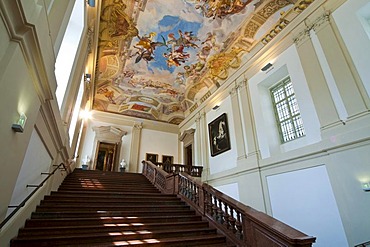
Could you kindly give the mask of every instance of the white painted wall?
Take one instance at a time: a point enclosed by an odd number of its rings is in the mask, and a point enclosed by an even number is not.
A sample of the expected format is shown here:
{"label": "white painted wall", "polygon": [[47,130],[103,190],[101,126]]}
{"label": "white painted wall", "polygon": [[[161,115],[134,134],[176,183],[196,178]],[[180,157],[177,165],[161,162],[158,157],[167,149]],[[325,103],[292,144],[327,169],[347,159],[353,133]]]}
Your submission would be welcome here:
{"label": "white painted wall", "polygon": [[[52,159],[49,154],[36,130],[34,129],[31,136],[30,142],[27,149],[23,162],[21,169],[18,176],[15,188],[14,188],[10,204],[17,206],[36,188],[32,187],[27,188],[27,185],[38,185],[45,179],[47,175],[41,175],[41,173],[47,173],[50,171],[50,167],[52,163]],[[9,213],[13,210],[9,210],[8,213]]]}
{"label": "white painted wall", "polygon": [[[207,126],[211,122],[224,113],[226,113],[227,117],[230,137],[231,150],[225,152],[213,157],[211,157],[209,148],[207,151],[209,158],[210,175],[222,172],[230,169],[236,167],[237,155],[236,143],[235,132],[233,128],[233,124],[234,120],[233,118],[231,100],[230,96],[222,101],[219,105],[220,107],[216,110],[209,111],[206,115],[207,122]],[[207,136],[207,139],[209,143],[209,137]],[[207,134],[209,134],[207,128]]]}
{"label": "white painted wall", "polygon": [[215,188],[225,194],[238,201],[240,200],[239,195],[239,191],[238,184],[236,183],[230,183],[232,184],[228,184],[220,186],[215,186]]}
{"label": "white painted wall", "polygon": [[370,69],[369,71],[370,58],[370,0],[348,0],[333,13],[333,17],[340,33],[350,53],[353,62],[366,89],[368,95],[370,98]]}
{"label": "white painted wall", "polygon": [[267,177],[268,188],[272,210],[272,216],[297,229],[307,234],[317,238],[314,246],[321,247],[335,246],[336,247],[347,247],[348,245],[343,226],[336,202],[325,166],[321,165],[316,167],[279,174]]}
{"label": "white painted wall", "polygon": [[370,158],[370,145],[365,145],[349,149],[330,155],[330,163],[327,164],[327,169],[334,193],[342,219],[347,236],[348,241],[350,246],[354,246],[358,244],[370,241],[370,216],[369,212],[370,200],[370,192],[366,192],[362,190],[362,182],[370,182],[370,168],[369,164]]}
{"label": "white painted wall", "polygon": [[[168,133],[160,131],[146,129],[142,129],[142,137],[140,142],[139,161],[145,160],[146,156],[146,153],[151,153],[158,154],[158,162],[162,162],[162,155],[167,155],[174,156],[174,163],[177,163],[179,158],[178,155],[178,135],[173,133]],[[140,165],[139,170],[141,173],[142,167],[141,162]]]}

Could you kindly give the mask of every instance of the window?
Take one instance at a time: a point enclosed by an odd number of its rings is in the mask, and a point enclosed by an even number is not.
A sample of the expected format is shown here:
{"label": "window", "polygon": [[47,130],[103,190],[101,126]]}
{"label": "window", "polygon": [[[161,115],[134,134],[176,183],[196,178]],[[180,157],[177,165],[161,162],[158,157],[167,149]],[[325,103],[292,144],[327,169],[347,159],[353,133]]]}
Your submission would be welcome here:
{"label": "window", "polygon": [[300,137],[305,136],[305,132],[298,105],[295,95],[292,83],[289,76],[285,78],[272,88],[270,90],[272,98],[272,101],[274,105],[274,109],[276,116],[277,125],[280,132],[280,138],[283,143],[293,140]]}
{"label": "window", "polygon": [[82,99],[84,91],[84,78],[82,78],[81,81],[79,88],[78,94],[76,99],[74,107],[70,124],[69,129],[70,146],[71,145],[72,145],[73,138],[75,131],[78,118],[78,117],[80,113]]}
{"label": "window", "polygon": [[79,44],[84,26],[84,1],[76,1],[74,5],[72,13],[65,32],[59,52],[56,60],[55,69],[55,73],[58,86],[56,92],[56,98],[60,109],[61,109],[64,97],[66,92],[69,79],[78,49]]}

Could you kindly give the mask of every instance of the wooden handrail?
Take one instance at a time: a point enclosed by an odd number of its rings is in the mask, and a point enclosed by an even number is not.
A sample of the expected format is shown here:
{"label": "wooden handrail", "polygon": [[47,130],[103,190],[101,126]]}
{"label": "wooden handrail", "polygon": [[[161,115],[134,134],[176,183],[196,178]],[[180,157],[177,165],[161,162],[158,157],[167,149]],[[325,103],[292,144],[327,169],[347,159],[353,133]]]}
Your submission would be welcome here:
{"label": "wooden handrail", "polygon": [[[8,206],[8,208],[16,208],[1,222],[0,226],[0,230],[22,207],[24,207],[28,200],[37,192],[52,175],[62,166],[63,166],[63,169],[68,172],[68,171],[64,163],[60,163],[51,173],[47,173],[48,175],[39,185],[35,186],[26,186],[29,187],[34,187],[36,188],[17,206]],[[41,175],[45,175],[47,174],[43,174]]]}
{"label": "wooden handrail", "polygon": [[186,173],[194,177],[201,177],[203,169],[203,167],[201,166],[197,166],[178,164],[174,164],[157,162],[152,164],[156,165],[156,166],[161,168],[168,173],[175,173],[177,174],[181,172],[182,173]]}
{"label": "wooden handrail", "polygon": [[224,194],[206,183],[202,183],[185,173],[170,175],[151,162],[143,161],[143,174],[159,189],[164,193],[171,194],[176,194],[189,204],[200,214],[209,220],[213,226],[226,235],[231,242],[238,246],[258,247],[269,246],[306,247],[312,246],[316,238],[305,234],[262,212],[256,210]]}

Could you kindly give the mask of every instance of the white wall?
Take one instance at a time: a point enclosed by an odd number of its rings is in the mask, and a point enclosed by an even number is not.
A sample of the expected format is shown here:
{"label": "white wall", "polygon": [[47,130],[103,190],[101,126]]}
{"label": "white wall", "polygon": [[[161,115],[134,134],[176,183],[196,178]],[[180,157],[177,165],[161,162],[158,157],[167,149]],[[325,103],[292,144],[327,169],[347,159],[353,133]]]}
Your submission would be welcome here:
{"label": "white wall", "polygon": [[323,165],[315,167],[279,174],[267,177],[268,188],[272,210],[272,216],[297,229],[307,234],[317,238],[314,246],[321,247],[333,246],[338,247],[347,247],[348,245],[336,202],[325,166]]}
{"label": "white wall", "polygon": [[[146,153],[151,153],[158,154],[158,162],[162,162],[162,155],[174,156],[174,163],[177,163],[178,159],[179,159],[178,154],[178,135],[173,133],[168,133],[160,131],[147,129],[142,129],[142,135],[140,143],[139,161],[145,160],[146,156]],[[142,167],[141,162],[140,165],[139,170],[141,173]]]}
{"label": "white wall", "polygon": [[[15,188],[14,188],[10,204],[17,206],[36,188],[32,187],[27,188],[27,185],[38,185],[44,180],[47,175],[41,175],[41,173],[47,173],[50,171],[50,167],[52,163],[52,159],[49,154],[36,130],[34,129],[31,136],[30,142],[27,149],[23,162],[21,169],[18,176]],[[9,210],[10,213],[13,210]]]}

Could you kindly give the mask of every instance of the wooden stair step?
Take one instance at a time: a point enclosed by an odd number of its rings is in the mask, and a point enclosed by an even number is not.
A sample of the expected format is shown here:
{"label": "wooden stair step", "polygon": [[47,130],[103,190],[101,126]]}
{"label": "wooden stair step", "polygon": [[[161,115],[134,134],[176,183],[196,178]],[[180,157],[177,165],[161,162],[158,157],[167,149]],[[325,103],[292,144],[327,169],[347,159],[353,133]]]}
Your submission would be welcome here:
{"label": "wooden stair step", "polygon": [[132,212],[133,211],[106,211],[103,210],[99,211],[73,211],[65,212],[61,211],[53,212],[32,212],[32,219],[40,219],[61,218],[84,218],[119,217],[142,217],[153,216],[157,217],[162,216],[168,214],[175,216],[184,216],[188,215],[190,216],[196,214],[194,210],[166,210],[166,212],[158,211],[149,211],[145,210]]}
{"label": "wooden stair step", "polygon": [[105,216],[94,218],[77,218],[79,217],[71,218],[61,218],[41,219],[37,218],[33,219],[27,219],[24,227],[31,227],[68,226],[79,226],[109,224],[128,224],[139,223],[143,224],[150,223],[154,223],[177,222],[200,221],[201,217],[195,214],[191,215],[190,214],[184,215],[172,215],[144,216],[140,217],[130,216],[126,217],[122,216],[118,216],[110,217],[111,216],[103,217]]}
{"label": "wooden stair step", "polygon": [[161,211],[165,212],[165,210],[177,210],[179,211],[188,210],[191,208],[187,205],[147,205],[133,206],[111,205],[107,205],[103,204],[101,205],[81,204],[77,207],[74,205],[64,204],[66,205],[39,205],[35,208],[37,212],[54,212],[63,211],[67,212],[76,211],[125,211],[135,212],[148,211],[154,212],[157,211]]}
{"label": "wooden stair step", "polygon": [[132,194],[118,196],[108,197],[107,197],[103,195],[85,195],[85,193],[81,193],[81,194],[74,195],[68,194],[70,195],[64,194],[54,194],[51,196],[48,195],[44,197],[45,202],[46,201],[86,201],[97,201],[95,202],[102,201],[120,201],[141,202],[157,200],[168,201],[168,202],[173,201],[181,201],[180,199],[171,195],[172,196],[165,196],[162,194],[147,195],[144,197],[136,195],[130,195]]}
{"label": "wooden stair step", "polygon": [[197,241],[206,239],[211,241],[217,240],[217,242],[225,242],[225,237],[216,235],[216,229],[204,228],[206,229],[186,229],[180,230],[176,229],[171,231],[170,230],[164,231],[154,231],[150,232],[144,231],[140,233],[130,232],[121,232],[85,234],[77,236],[49,236],[30,238],[20,238],[18,237],[12,240],[12,244],[15,246],[19,246],[16,244],[31,244],[26,246],[31,246],[37,244],[40,246],[57,246],[61,244],[64,245],[72,243],[82,243],[86,244],[91,243],[110,243],[121,241],[127,241],[125,242],[134,241],[138,241],[150,239],[155,239],[160,242],[164,236],[167,241],[171,240],[172,244],[173,243],[179,242],[179,238],[189,237],[193,238],[198,237]]}
{"label": "wooden stair step", "polygon": [[185,203],[180,200],[162,200],[164,199],[140,200],[140,201],[132,199],[129,200],[125,199],[116,199],[106,200],[102,199],[98,200],[99,199],[91,200],[86,200],[77,198],[75,199],[45,199],[40,202],[40,205],[65,205],[63,204],[78,206],[82,204],[97,205],[112,205],[133,206],[137,206],[139,201],[140,205],[142,205],[146,204],[147,205],[164,205],[162,204],[169,205],[185,205]]}
{"label": "wooden stair step", "polygon": [[56,194],[67,196],[65,195],[72,196],[86,196],[91,197],[89,196],[94,196],[99,197],[97,196],[110,197],[116,197],[133,196],[140,197],[145,196],[145,197],[149,196],[166,197],[176,197],[173,195],[168,195],[162,194],[159,192],[154,192],[150,193],[146,192],[141,192],[121,191],[114,192],[102,191],[94,191],[90,190],[88,191],[66,190],[64,191],[56,191],[51,193],[52,196]]}
{"label": "wooden stair step", "polygon": [[179,226],[181,229],[198,228],[204,228],[209,226],[208,222],[204,221],[189,221],[187,222],[170,222],[158,223],[132,223],[110,224],[105,224],[81,226],[64,226],[44,227],[22,228],[19,231],[18,237],[24,238],[22,237],[33,236],[31,237],[41,236],[45,234],[49,235],[74,235],[82,233],[106,232],[119,231],[125,231],[129,230],[134,231],[156,229],[156,230],[163,229],[173,229]]}

